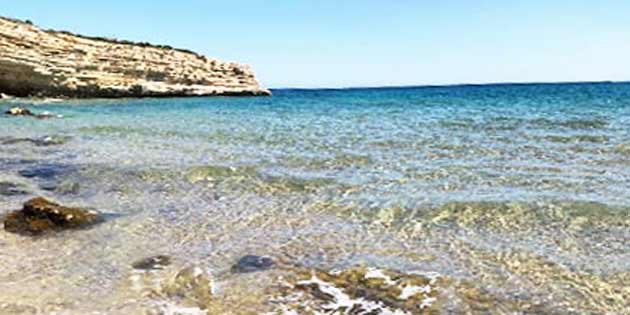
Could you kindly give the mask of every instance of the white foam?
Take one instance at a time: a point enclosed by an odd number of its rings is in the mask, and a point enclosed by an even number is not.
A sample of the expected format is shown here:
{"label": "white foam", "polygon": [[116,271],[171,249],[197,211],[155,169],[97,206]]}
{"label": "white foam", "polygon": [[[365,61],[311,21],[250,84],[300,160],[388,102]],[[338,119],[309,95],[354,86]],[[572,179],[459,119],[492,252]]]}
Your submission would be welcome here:
{"label": "white foam", "polygon": [[207,310],[203,310],[197,307],[186,307],[178,305],[168,302],[161,302],[158,306],[162,312],[162,315],[208,315]]}
{"label": "white foam", "polygon": [[415,295],[418,294],[422,293],[423,294],[430,293],[432,289],[429,285],[425,286],[405,286],[402,290],[401,294],[399,295],[398,299],[402,300],[406,300]]}
{"label": "white foam", "polygon": [[[398,309],[394,310],[391,309],[378,302],[369,301],[362,298],[353,299],[342,290],[329,283],[322,280],[313,275],[311,279],[298,282],[298,285],[317,285],[320,291],[328,295],[332,296],[333,301],[328,304],[322,306],[326,312],[315,312],[315,314],[320,315],[331,314],[327,311],[336,311],[339,315],[348,314],[352,310],[356,310],[356,306],[360,307],[362,313],[368,314],[374,312],[383,315],[412,315],[407,312]],[[345,313],[338,313],[339,309],[345,309]]]}
{"label": "white foam", "polygon": [[369,268],[365,275],[366,280],[367,279],[383,279],[387,285],[396,285],[397,283],[391,279],[392,278],[385,274],[382,270],[374,268]]}
{"label": "white foam", "polygon": [[437,301],[437,298],[433,297],[429,297],[425,299],[424,299],[420,306],[421,310],[422,309],[429,307],[436,301]]}

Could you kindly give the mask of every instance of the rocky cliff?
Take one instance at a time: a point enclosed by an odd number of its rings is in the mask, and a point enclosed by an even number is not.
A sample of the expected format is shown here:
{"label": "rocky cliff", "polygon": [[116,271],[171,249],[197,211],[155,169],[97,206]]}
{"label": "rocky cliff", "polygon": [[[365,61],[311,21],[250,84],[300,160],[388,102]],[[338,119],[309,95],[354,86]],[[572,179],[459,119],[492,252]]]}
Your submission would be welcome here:
{"label": "rocky cliff", "polygon": [[259,85],[251,69],[247,66],[235,63],[225,62],[199,55],[195,53],[170,47],[100,38],[82,36],[64,32],[44,30],[26,22],[0,17],[0,92],[16,96],[67,97],[87,98],[92,97],[194,96],[217,95],[270,95],[269,91]]}

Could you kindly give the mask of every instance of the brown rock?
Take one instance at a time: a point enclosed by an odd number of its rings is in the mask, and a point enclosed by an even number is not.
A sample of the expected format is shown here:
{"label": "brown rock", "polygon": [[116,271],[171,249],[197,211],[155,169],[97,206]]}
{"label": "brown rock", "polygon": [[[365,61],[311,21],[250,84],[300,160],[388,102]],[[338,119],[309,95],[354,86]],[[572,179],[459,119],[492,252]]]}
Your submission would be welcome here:
{"label": "brown rock", "polygon": [[94,212],[79,208],[65,207],[49,201],[42,197],[38,197],[30,200],[24,204],[23,209],[9,213],[5,218],[4,225],[6,231],[19,234],[35,235],[50,231],[56,231],[68,229],[73,229],[86,227],[101,222],[103,217]]}

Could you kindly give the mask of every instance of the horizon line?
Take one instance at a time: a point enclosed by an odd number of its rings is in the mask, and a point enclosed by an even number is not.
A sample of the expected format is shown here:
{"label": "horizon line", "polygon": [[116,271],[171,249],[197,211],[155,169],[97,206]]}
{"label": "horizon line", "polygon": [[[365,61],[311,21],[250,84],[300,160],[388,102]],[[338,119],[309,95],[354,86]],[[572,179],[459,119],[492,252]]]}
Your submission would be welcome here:
{"label": "horizon line", "polygon": [[455,87],[495,86],[501,86],[534,85],[557,85],[580,84],[630,84],[630,80],[607,80],[585,81],[576,80],[577,81],[516,81],[494,82],[468,83],[427,84],[409,85],[359,86],[331,87],[269,87],[270,90],[350,90],[373,89],[397,89],[420,88],[432,88]]}

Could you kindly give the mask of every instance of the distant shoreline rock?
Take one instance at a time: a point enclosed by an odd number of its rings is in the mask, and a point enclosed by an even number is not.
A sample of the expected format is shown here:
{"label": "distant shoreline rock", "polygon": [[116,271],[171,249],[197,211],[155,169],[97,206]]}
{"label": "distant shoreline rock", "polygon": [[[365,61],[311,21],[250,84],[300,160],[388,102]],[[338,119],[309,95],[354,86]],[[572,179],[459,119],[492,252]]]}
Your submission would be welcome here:
{"label": "distant shoreline rock", "polygon": [[47,112],[42,113],[40,114],[36,114],[31,111],[28,109],[20,107],[12,107],[7,111],[5,113],[6,115],[13,116],[25,116],[32,117],[40,119],[57,118],[61,118],[61,116],[53,115]]}
{"label": "distant shoreline rock", "polygon": [[203,56],[190,51],[170,47],[78,35],[67,32],[40,29],[28,21],[24,22],[8,18],[0,17],[0,93],[18,97],[108,98],[140,97],[219,96],[264,96],[272,94],[260,85],[250,67],[242,64],[221,61]]}

